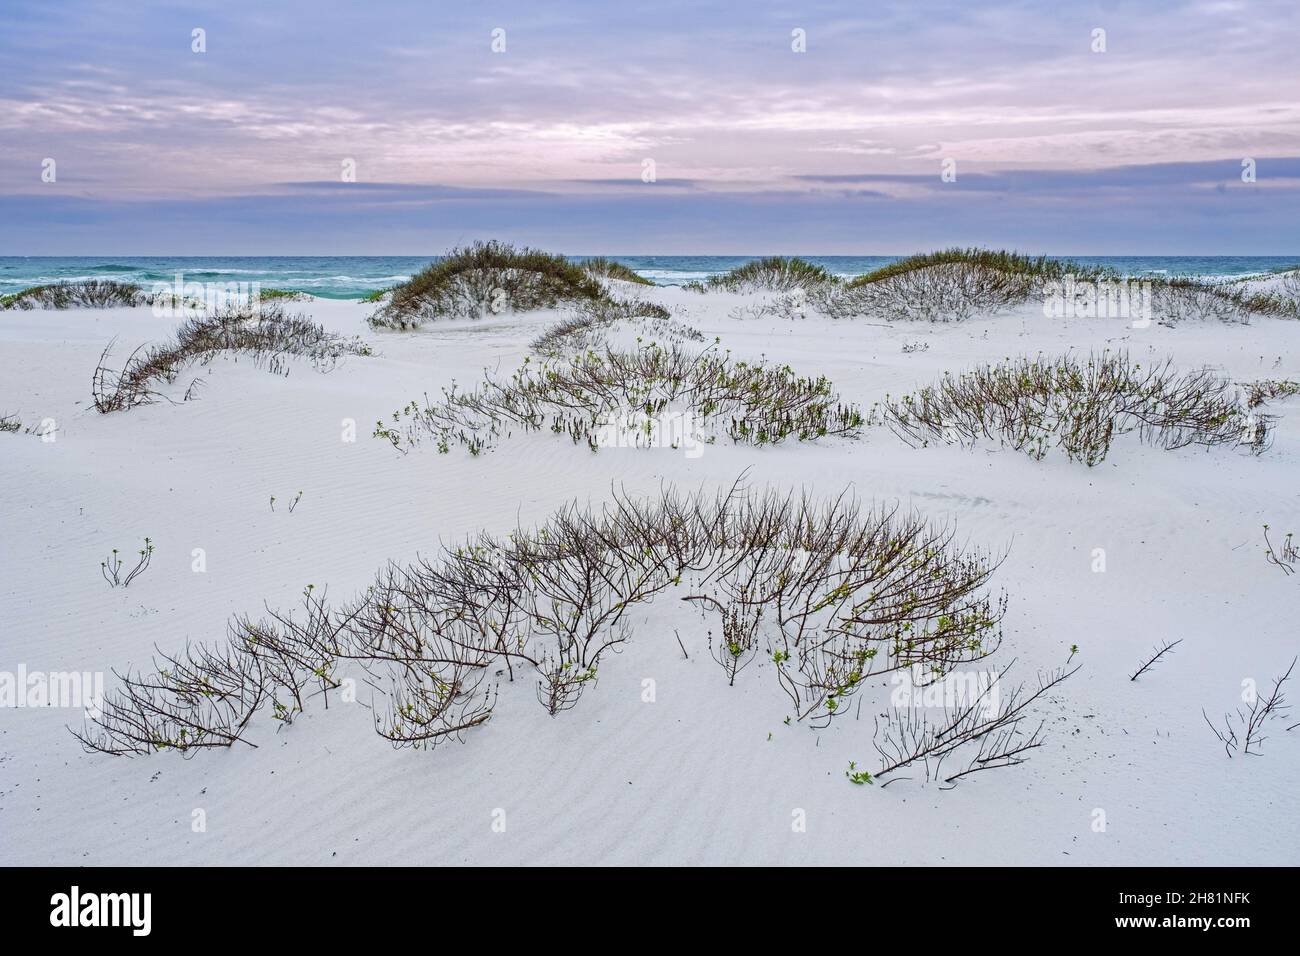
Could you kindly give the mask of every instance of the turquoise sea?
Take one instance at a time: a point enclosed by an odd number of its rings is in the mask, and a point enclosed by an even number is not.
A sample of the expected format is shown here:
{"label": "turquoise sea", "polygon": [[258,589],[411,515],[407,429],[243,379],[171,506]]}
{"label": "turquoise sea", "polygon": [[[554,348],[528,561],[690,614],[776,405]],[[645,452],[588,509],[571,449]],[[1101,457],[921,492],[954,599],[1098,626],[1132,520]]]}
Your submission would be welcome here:
{"label": "turquoise sea", "polygon": [[[263,287],[301,291],[328,298],[356,298],[399,283],[437,258],[433,256],[244,257],[236,256],[179,257],[0,257],[0,295],[45,283],[101,278],[133,281],[148,287],[155,283],[174,283],[179,272],[185,282],[257,282]],[[1263,274],[1300,266],[1299,256],[1061,256],[1083,264],[1111,266],[1123,274],[1139,277],[1153,275],[1189,275],[1230,277]],[[718,274],[762,256],[610,256],[657,283],[672,286]],[[890,263],[902,256],[803,256],[843,277],[860,274]],[[569,257],[578,261],[588,256],[574,255]]]}

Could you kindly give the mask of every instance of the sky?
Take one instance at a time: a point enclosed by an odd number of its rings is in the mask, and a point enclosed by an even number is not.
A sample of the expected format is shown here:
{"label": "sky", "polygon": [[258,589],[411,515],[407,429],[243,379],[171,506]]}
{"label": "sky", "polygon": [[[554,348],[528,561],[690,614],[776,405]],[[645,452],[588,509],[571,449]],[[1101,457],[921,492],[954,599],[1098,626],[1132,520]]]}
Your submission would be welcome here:
{"label": "sky", "polygon": [[573,254],[901,254],[953,245],[997,246],[1051,254],[1300,254],[1300,4],[1293,0],[1218,0],[1123,2],[685,2],[261,2],[181,3],[6,0],[0,8],[0,255],[432,255],[473,239],[497,238]]}

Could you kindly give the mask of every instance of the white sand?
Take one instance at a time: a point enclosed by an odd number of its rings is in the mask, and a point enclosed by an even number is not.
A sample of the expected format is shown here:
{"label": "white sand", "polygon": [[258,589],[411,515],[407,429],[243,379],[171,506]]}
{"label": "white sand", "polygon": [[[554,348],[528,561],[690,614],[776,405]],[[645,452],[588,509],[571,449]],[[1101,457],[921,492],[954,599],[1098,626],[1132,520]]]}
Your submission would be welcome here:
{"label": "white sand", "polygon": [[[543,519],[565,500],[606,500],[613,482],[647,493],[663,482],[715,488],[750,467],[752,482],[897,501],[955,525],[964,542],[1011,552],[994,581],[1010,594],[1004,647],[990,663],[1024,679],[1062,663],[1075,643],[1084,667],[1040,707],[1048,742],[1022,766],[977,775],[946,791],[917,773],[888,787],[851,785],[843,775],[850,759],[874,769],[872,716],[888,706],[887,682],[862,691],[862,708],[819,732],[781,724],[788,707],[769,666],[757,661],[731,687],[707,653],[700,615],[666,597],[636,613],[634,637],[572,711],[551,719],[535,701],[531,679],[504,686],[492,721],[435,752],[395,751],[372,731],[368,694],[357,704],[311,708],[286,730],[259,714],[251,738],[260,747],[122,760],[84,753],[64,725],[81,723],[73,710],[0,709],[0,864],[418,863],[1300,864],[1300,731],[1274,724],[1262,756],[1228,759],[1202,719],[1236,707],[1244,678],[1266,687],[1300,649],[1300,582],[1264,562],[1261,526],[1300,531],[1300,405],[1283,405],[1274,447],[1260,458],[1233,449],[1160,451],[1125,435],[1093,470],[1053,453],[1039,463],[1011,449],[907,448],[889,433],[762,449],[717,445],[695,460],[670,449],[586,450],[550,433],[518,435],[482,457],[424,447],[404,457],[370,434],[376,419],[453,379],[470,384],[486,365],[513,371],[553,314],[442,324],[420,333],[374,335],[363,328],[369,306],[321,300],[293,305],[337,330],[364,334],[380,353],[322,374],[299,362],[287,379],[228,360],[194,372],[207,382],[196,401],[100,416],[89,405],[90,377],[104,343],[118,335],[117,358],[171,330],[147,310],[0,313],[0,413],[58,421],[57,441],[0,433],[0,672],[147,668],[152,650],[223,638],[230,614],[291,605],[308,582],[341,599],[364,588],[387,559],[407,560],[483,527],[496,532]],[[741,357],[768,356],[808,375],[827,374],[844,397],[868,405],[984,360],[1074,349],[1126,348],[1145,361],[1172,356],[1182,368],[1211,364],[1238,378],[1300,378],[1300,322],[1131,328],[1123,320],[1045,320],[1037,308],[950,325],[728,319],[737,298],[664,289],[648,292]],[[147,534],[158,546],[151,568],[126,590],[107,587],[98,564],[113,547],[131,552]],[[1158,641],[1184,642],[1136,684],[1127,678]],[[357,442],[341,441],[342,419],[357,420]],[[1092,573],[1093,548],[1106,549],[1107,572]],[[190,570],[194,548],[206,550],[207,573]],[[642,679],[655,679],[657,701],[642,703]],[[791,832],[794,809],[806,811],[807,833]],[[194,810],[206,812],[206,833],[191,830]],[[903,354],[902,343],[921,340],[929,351]],[[505,833],[492,829],[496,808],[506,811]]]}

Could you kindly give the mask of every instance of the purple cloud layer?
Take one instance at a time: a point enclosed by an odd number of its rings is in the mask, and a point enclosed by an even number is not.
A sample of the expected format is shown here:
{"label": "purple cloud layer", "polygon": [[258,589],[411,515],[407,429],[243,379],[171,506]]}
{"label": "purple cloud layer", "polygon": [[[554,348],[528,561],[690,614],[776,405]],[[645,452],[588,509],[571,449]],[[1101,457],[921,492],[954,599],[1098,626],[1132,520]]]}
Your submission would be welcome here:
{"label": "purple cloud layer", "polygon": [[[1300,244],[1287,234],[1300,202],[1300,72],[1293,65],[1300,10],[1292,1],[1119,4],[811,3],[768,10],[745,4],[658,3],[650,6],[508,3],[465,5],[390,2],[338,9],[303,3],[109,4],[74,0],[59,9],[20,0],[0,7],[0,253],[98,252],[128,224],[151,224],[159,245],[132,251],[233,252],[264,241],[272,252],[399,252],[500,229],[522,241],[547,237],[591,250],[729,252],[769,235],[765,248],[817,241],[822,252],[891,252],[958,241],[1041,243],[1044,251],[1293,252]],[[346,226],[359,246],[339,248],[318,230]],[[1256,182],[1241,181],[1242,159],[1255,160]],[[41,179],[45,159],[56,161],[56,181]],[[956,182],[939,178],[946,160],[956,165]],[[194,30],[202,29],[206,52],[192,52]],[[1105,29],[1105,53],[1093,52],[1096,29]],[[492,50],[494,30],[504,30],[504,52]],[[807,52],[791,50],[800,29]]]}

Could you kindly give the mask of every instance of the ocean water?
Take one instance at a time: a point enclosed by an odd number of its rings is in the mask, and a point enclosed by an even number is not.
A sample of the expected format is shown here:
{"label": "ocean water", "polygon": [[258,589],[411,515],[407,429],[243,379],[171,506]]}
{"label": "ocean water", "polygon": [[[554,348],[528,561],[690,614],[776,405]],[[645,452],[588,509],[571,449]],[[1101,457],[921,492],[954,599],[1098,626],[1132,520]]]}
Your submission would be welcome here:
{"label": "ocean water", "polygon": [[[438,256],[240,257],[163,257],[0,257],[0,295],[38,284],[101,278],[135,282],[149,288],[156,283],[175,284],[178,273],[184,282],[212,283],[255,282],[262,287],[300,291],[327,298],[357,298],[402,282]],[[1300,256],[1077,256],[1065,257],[1082,264],[1109,266],[1128,276],[1175,275],[1234,277],[1263,274],[1300,266]],[[610,256],[660,285],[677,285],[724,272],[761,256],[615,256]],[[803,256],[838,275],[849,277],[867,272],[897,260],[901,256]],[[580,260],[588,257],[575,255],[569,258]]]}

